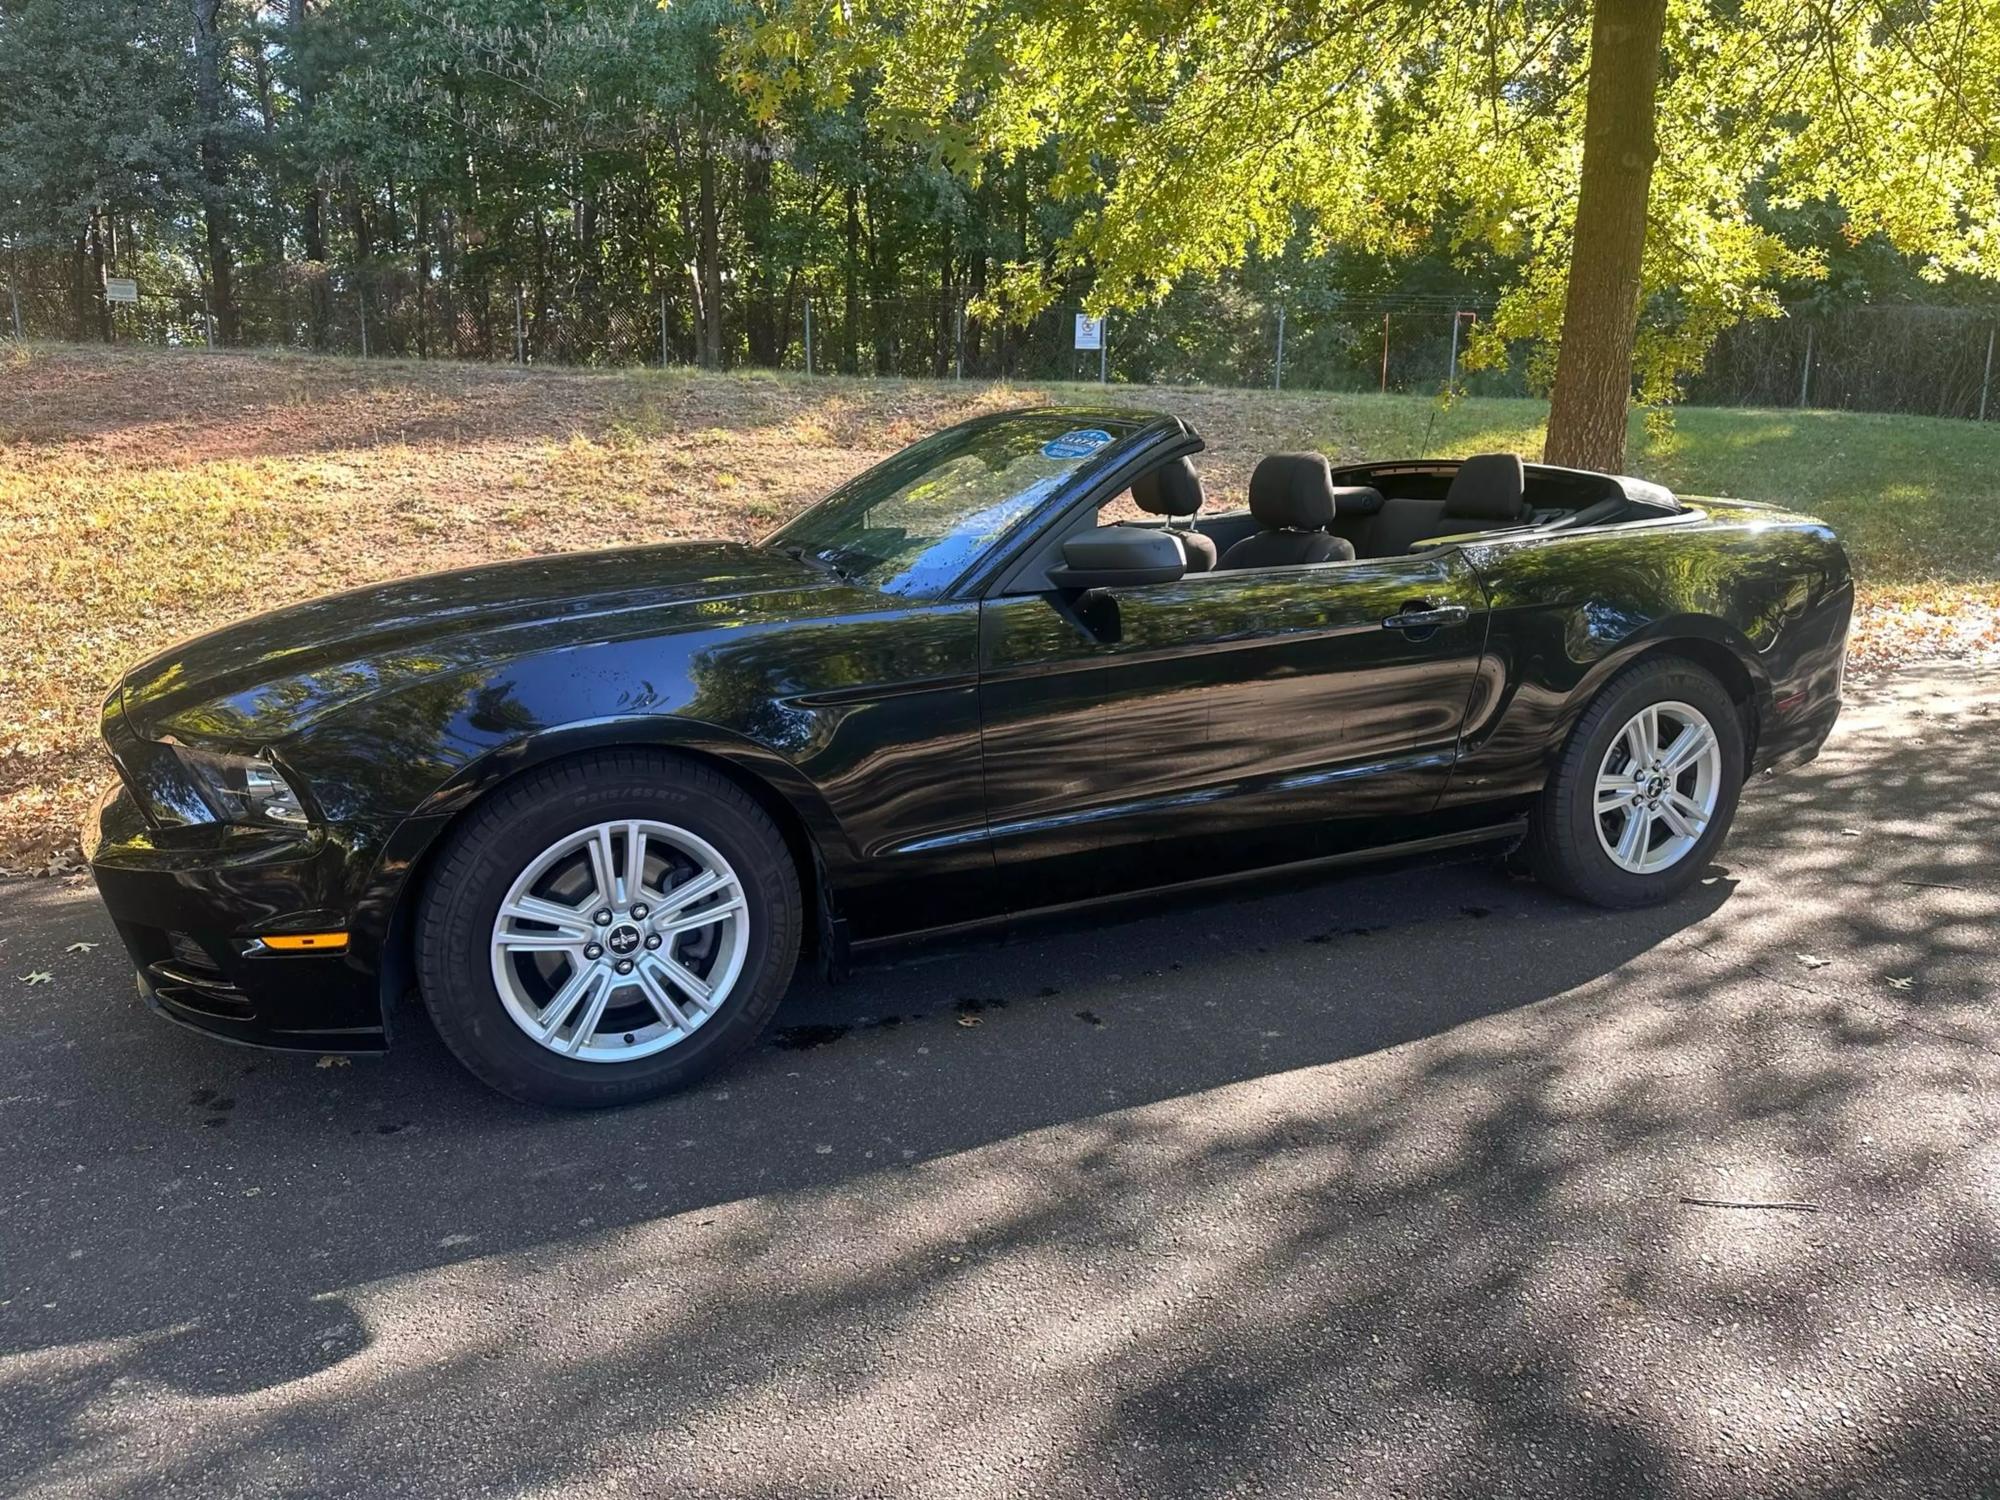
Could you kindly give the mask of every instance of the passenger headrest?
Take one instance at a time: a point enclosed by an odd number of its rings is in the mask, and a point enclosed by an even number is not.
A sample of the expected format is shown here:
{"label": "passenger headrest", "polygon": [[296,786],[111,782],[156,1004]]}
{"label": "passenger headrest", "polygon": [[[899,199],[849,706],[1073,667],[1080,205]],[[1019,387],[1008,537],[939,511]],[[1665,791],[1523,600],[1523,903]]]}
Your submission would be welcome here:
{"label": "passenger headrest", "polygon": [[1189,458],[1181,457],[1149,472],[1133,482],[1130,493],[1141,510],[1154,515],[1175,517],[1192,516],[1201,509],[1204,497],[1201,482]]}
{"label": "passenger headrest", "polygon": [[1264,457],[1254,469],[1249,488],[1249,509],[1263,527],[1307,531],[1323,530],[1335,517],[1335,499],[1328,461],[1317,453],[1278,453]]}
{"label": "passenger headrest", "polygon": [[1522,459],[1516,454],[1482,454],[1468,457],[1460,463],[1446,494],[1444,515],[1455,518],[1505,521],[1518,519],[1524,510],[1524,471]]}

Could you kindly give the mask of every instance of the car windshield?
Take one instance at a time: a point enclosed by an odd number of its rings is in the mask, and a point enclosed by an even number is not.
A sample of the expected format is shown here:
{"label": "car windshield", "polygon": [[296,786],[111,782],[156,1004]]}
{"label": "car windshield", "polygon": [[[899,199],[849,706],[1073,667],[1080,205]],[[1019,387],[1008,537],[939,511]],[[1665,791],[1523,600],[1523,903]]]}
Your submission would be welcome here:
{"label": "car windshield", "polygon": [[845,484],[771,536],[765,545],[837,571],[845,578],[895,594],[928,597],[948,590],[986,550],[1010,535],[1077,474],[1106,460],[1111,449],[1138,429],[1134,424],[1048,411],[977,420],[923,439]]}

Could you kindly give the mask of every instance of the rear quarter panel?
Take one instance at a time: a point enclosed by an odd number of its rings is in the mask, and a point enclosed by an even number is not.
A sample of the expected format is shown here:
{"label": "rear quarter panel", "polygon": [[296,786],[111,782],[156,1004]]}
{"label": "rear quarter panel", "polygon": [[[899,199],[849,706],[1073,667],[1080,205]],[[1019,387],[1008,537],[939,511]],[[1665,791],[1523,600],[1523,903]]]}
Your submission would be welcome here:
{"label": "rear quarter panel", "polygon": [[1747,502],[1691,499],[1685,516],[1571,533],[1469,544],[1465,553],[1488,587],[1493,617],[1487,652],[1468,713],[1461,755],[1444,805],[1527,799],[1543,786],[1578,716],[1608,679],[1643,654],[1672,647],[1697,658],[1748,699],[1754,770],[1816,748],[1837,715],[1852,590],[1847,557],[1830,529],[1819,521]]}

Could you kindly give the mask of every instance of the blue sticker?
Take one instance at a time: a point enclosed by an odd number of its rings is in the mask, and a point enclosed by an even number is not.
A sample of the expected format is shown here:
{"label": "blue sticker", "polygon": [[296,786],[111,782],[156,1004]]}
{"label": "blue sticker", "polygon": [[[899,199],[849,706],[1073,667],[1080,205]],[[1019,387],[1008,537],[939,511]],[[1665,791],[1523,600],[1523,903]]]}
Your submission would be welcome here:
{"label": "blue sticker", "polygon": [[1053,459],[1072,459],[1085,457],[1113,441],[1111,434],[1099,429],[1074,429],[1042,445],[1042,454]]}

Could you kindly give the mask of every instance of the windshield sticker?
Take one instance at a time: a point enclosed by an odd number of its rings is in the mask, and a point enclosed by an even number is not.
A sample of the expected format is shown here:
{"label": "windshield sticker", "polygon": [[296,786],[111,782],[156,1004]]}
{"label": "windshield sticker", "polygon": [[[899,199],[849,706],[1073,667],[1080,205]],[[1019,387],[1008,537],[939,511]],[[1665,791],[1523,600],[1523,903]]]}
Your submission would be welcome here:
{"label": "windshield sticker", "polygon": [[1042,445],[1042,455],[1054,459],[1073,459],[1085,457],[1113,441],[1111,434],[1099,429],[1074,429]]}

